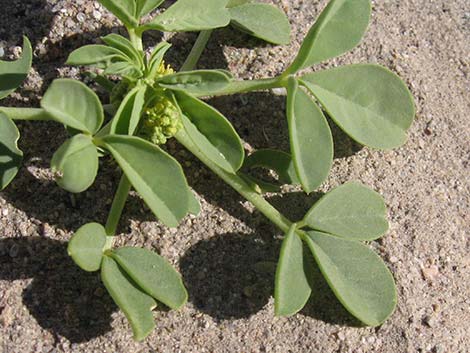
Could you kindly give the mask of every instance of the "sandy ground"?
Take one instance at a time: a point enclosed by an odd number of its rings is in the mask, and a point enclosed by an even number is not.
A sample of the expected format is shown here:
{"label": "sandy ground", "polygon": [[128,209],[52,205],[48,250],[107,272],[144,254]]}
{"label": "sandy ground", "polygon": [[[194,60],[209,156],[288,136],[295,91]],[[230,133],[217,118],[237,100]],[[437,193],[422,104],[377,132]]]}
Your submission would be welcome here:
{"label": "sandy ground", "polygon": [[[179,312],[156,311],[157,329],[142,343],[133,342],[128,323],[109,298],[96,275],[81,272],[66,255],[65,245],[74,230],[88,221],[104,222],[119,175],[111,164],[103,161],[97,183],[88,191],[73,198],[54,184],[48,166],[53,152],[67,137],[61,127],[51,123],[20,123],[26,165],[11,186],[0,194],[0,352],[323,352],[405,352],[462,353],[470,351],[469,246],[469,110],[470,3],[465,0],[374,0],[372,23],[363,43],[353,52],[327,64],[336,65],[357,62],[381,63],[395,71],[407,82],[416,99],[417,115],[405,146],[387,153],[361,148],[335,129],[336,155],[333,172],[320,191],[326,191],[349,180],[359,180],[382,193],[388,206],[391,229],[384,239],[372,244],[385,260],[396,278],[399,296],[398,309],[381,328],[362,328],[343,310],[319,276],[312,300],[303,311],[289,319],[273,317],[273,264],[277,259],[281,234],[243,200],[178,146],[168,146],[183,163],[189,179],[200,198],[204,209],[198,218],[187,218],[177,230],[169,230],[157,223],[138,197],[130,197],[122,223],[120,244],[144,246],[160,252],[178,267],[191,294],[188,305]],[[62,66],[69,51],[110,31],[122,31],[117,22],[92,0],[26,0],[1,2],[0,46],[6,58],[15,53],[24,33],[29,36],[35,47],[34,70],[22,89],[3,104],[35,106],[50,81],[59,76],[79,77],[80,71]],[[265,77],[280,74],[294,56],[302,38],[326,1],[279,0],[272,1],[286,10],[293,26],[292,46],[271,47],[231,30],[216,31],[200,67],[228,68],[241,78]],[[284,112],[285,96],[263,92],[211,100],[214,105],[227,114],[249,146],[288,148]],[[270,200],[293,219],[301,216],[314,199],[294,192],[271,196]],[[170,61],[177,67],[195,39],[195,34],[179,34],[169,39],[174,45]],[[148,45],[154,45],[160,37],[156,34],[145,38]]]}

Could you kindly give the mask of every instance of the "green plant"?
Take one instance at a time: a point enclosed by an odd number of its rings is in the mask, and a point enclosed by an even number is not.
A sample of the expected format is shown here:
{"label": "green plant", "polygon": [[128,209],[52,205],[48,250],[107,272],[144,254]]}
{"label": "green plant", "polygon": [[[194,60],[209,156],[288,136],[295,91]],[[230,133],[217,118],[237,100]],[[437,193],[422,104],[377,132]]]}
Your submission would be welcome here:
{"label": "green plant", "polygon": [[[324,60],[343,54],[358,44],[368,25],[371,7],[370,0],[332,0],[308,33],[295,60],[283,74],[277,77],[250,81],[237,81],[226,70],[193,70],[213,30],[230,24],[257,37],[276,43],[288,43],[289,25],[284,15],[274,7],[245,0],[180,0],[159,15],[142,24],[141,18],[161,4],[163,0],[100,0],[102,4],[119,18],[127,28],[130,39],[114,34],[102,37],[104,44],[83,46],[70,54],[67,64],[93,67],[95,80],[109,90],[110,104],[103,106],[94,91],[76,80],[56,79],[44,95],[40,108],[0,107],[0,185],[3,190],[20,168],[22,153],[16,145],[20,135],[13,120],[53,120],[64,125],[72,135],[54,154],[51,164],[60,186],[72,193],[83,192],[94,182],[99,166],[98,159],[113,157],[123,172],[106,224],[90,223],[77,230],[67,246],[70,255],[84,271],[101,271],[102,279],[109,293],[128,318],[137,340],[145,338],[154,327],[152,309],[160,302],[176,310],[187,301],[187,294],[180,276],[165,259],[145,249],[112,247],[121,214],[131,187],[137,191],[154,214],[165,226],[174,227],[189,213],[198,214],[200,206],[189,187],[179,163],[159,146],[174,138],[253,205],[285,233],[275,279],[275,315],[291,315],[302,309],[311,294],[308,256],[312,255],[334,293],[349,312],[366,325],[378,326],[390,316],[396,306],[396,293],[393,277],[383,262],[364,242],[380,238],[388,229],[384,200],[377,193],[353,181],[330,191],[314,205],[301,221],[291,222],[262,197],[263,191],[275,191],[279,186],[259,179],[251,174],[251,169],[259,167],[275,171],[281,184],[299,184],[307,194],[317,189],[328,175],[333,159],[333,139],[324,111],[355,141],[373,148],[387,149],[403,145],[414,115],[413,100],[405,84],[392,72],[378,65],[359,64],[304,74],[298,72]],[[290,141],[290,153],[271,149],[259,150],[246,157],[241,140],[231,124],[223,115],[199,98],[283,87],[287,89],[287,113]],[[174,31],[202,31],[182,69],[178,72],[165,65],[163,58],[170,46],[166,41],[156,45],[149,56],[145,54],[141,38],[145,30]],[[25,37],[22,58],[15,62],[0,62],[0,98],[7,96],[24,80],[31,66],[32,52],[30,42]],[[118,82],[110,81],[109,75],[120,78]],[[105,123],[105,109],[110,117]]]}

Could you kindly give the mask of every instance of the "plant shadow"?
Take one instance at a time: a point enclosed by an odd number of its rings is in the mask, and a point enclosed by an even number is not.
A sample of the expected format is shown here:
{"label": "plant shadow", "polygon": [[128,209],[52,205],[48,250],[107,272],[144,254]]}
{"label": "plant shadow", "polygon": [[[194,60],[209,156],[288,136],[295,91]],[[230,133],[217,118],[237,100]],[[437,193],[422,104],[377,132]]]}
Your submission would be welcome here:
{"label": "plant shadow", "polygon": [[116,306],[107,294],[96,273],[87,273],[78,268],[67,254],[66,243],[45,238],[34,237],[0,239],[0,280],[6,280],[10,281],[33,278],[32,282],[25,289],[22,296],[24,305],[28,308],[29,313],[35,318],[40,326],[48,330],[55,335],[63,336],[73,343],[84,342],[102,335],[111,330],[111,314],[117,310]]}
{"label": "plant shadow", "polygon": [[244,318],[248,317],[260,310],[268,301],[273,291],[274,278],[272,268],[275,264],[276,258],[280,248],[280,242],[264,237],[257,233],[253,234],[225,233],[197,243],[187,251],[180,261],[181,273],[190,295],[189,299],[197,309],[218,320],[224,320]]}
{"label": "plant shadow", "polygon": [[[180,260],[180,267],[184,282],[190,294],[189,299],[197,309],[217,320],[231,320],[247,318],[256,313],[266,305],[273,294],[276,268],[282,240],[277,237],[267,236],[262,227],[251,234],[231,233],[221,234],[209,239],[201,240],[190,248]],[[317,266],[305,245],[306,269],[309,276],[312,289],[311,297],[299,314],[308,317],[335,325],[358,327],[364,326],[348,313],[335,296]]]}

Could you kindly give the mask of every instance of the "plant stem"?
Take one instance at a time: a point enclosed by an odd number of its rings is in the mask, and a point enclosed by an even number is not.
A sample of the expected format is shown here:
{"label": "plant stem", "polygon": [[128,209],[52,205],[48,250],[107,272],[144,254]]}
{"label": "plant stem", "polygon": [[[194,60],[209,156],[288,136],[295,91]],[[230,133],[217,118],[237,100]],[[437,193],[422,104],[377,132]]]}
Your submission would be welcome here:
{"label": "plant stem", "polygon": [[113,237],[116,233],[118,224],[131,187],[131,185],[129,181],[125,175],[122,175],[115,195],[113,201],[108,217],[105,227],[106,233],[109,237],[108,239]]}
{"label": "plant stem", "polygon": [[131,28],[127,28],[127,29],[129,36],[131,42],[136,49],[140,51],[143,51],[142,34],[141,32],[137,31],[136,30],[136,29]]}
{"label": "plant stem", "polygon": [[198,37],[190,53],[186,59],[180,70],[181,71],[188,71],[193,70],[196,66],[212,34],[212,30],[206,30],[200,32]]}
{"label": "plant stem", "polygon": [[39,108],[27,108],[5,107],[0,107],[0,112],[4,113],[9,117],[14,120],[28,120],[32,121],[47,120],[53,120],[51,116],[46,113],[43,109]]}
{"label": "plant stem", "polygon": [[282,88],[287,87],[287,78],[281,77],[277,77],[275,78],[271,78],[255,80],[246,80],[232,81],[222,90],[215,92],[212,96],[219,96],[250,92],[252,91],[267,90],[275,88]]}
{"label": "plant stem", "polygon": [[280,229],[284,232],[288,231],[292,223],[260,195],[256,192],[238,175],[227,172],[218,166],[207,157],[204,154],[192,141],[183,129],[176,134],[176,139],[192,153],[202,162],[216,174],[240,194],[249,201],[272,222]]}

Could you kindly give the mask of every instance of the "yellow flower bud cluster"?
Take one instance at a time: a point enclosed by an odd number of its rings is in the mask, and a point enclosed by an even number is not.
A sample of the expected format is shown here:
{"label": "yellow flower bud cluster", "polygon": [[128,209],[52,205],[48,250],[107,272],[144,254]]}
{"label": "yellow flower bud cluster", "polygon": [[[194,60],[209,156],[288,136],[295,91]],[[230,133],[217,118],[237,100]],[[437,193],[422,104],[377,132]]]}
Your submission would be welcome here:
{"label": "yellow flower bud cluster", "polygon": [[140,131],[140,135],[153,143],[158,145],[166,143],[168,139],[174,136],[182,127],[182,123],[180,117],[180,112],[168,98],[162,95],[158,97],[157,101],[152,107],[145,110],[143,118],[143,123]]}
{"label": "yellow flower bud cluster", "polygon": [[162,62],[161,62],[158,70],[156,73],[156,77],[164,76],[166,75],[173,74],[174,72],[170,65],[165,65],[165,61],[163,59]]}

